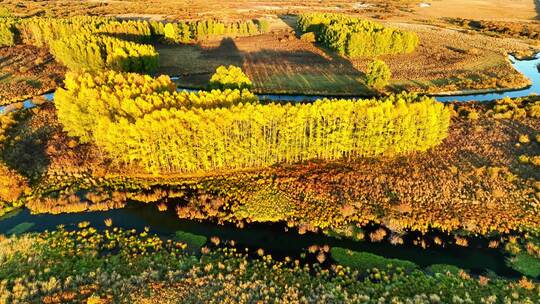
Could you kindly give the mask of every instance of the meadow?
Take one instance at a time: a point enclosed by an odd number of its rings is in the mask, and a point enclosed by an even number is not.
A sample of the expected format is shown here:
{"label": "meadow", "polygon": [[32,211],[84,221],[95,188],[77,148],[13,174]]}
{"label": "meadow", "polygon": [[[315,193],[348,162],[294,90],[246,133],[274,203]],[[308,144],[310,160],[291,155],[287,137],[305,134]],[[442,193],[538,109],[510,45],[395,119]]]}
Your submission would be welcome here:
{"label": "meadow", "polygon": [[[539,50],[533,4],[496,0],[501,7],[486,9],[480,1],[470,1],[467,10],[486,10],[458,15],[446,0],[426,4],[411,0],[362,3],[340,0],[325,2],[226,1],[215,11],[216,2],[161,1],[2,1],[0,12],[0,106],[0,140],[0,303],[537,303],[540,296],[540,97],[528,93],[536,88],[538,78],[509,61],[512,57],[533,59]],[[500,99],[476,101],[473,93],[502,91]],[[457,102],[442,102],[431,94],[466,94]],[[512,89],[518,98],[502,97]],[[509,17],[509,8],[522,9]]]}

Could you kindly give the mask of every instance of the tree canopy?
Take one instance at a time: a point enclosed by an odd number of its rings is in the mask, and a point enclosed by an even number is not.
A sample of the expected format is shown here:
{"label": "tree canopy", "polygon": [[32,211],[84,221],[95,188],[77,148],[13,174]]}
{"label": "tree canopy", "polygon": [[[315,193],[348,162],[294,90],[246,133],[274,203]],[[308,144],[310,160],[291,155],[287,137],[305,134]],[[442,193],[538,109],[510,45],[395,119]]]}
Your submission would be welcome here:
{"label": "tree canopy", "polygon": [[351,57],[373,57],[388,54],[401,54],[413,52],[417,46],[419,41],[416,33],[386,27],[381,24],[367,20],[342,14],[322,13],[308,13],[299,15],[298,22],[298,27],[303,33],[314,32],[319,42],[343,55]]}
{"label": "tree canopy", "polygon": [[134,74],[110,71],[96,74],[67,75],[66,88],[58,90],[55,100],[59,118],[70,135],[80,137],[82,141],[93,141],[115,160],[128,165],[140,166],[151,172],[187,172],[267,166],[277,163],[292,163],[312,159],[333,159],[403,154],[415,151],[424,151],[440,143],[447,135],[450,113],[444,106],[433,99],[412,94],[401,94],[380,99],[360,100],[319,100],[311,104],[259,104],[255,95],[246,90],[218,90],[194,93],[178,92],[170,79],[165,76],[155,78]]}
{"label": "tree canopy", "polygon": [[366,76],[366,83],[367,85],[376,89],[381,89],[387,85],[391,77],[391,72],[389,68],[385,62],[381,60],[376,59],[369,64],[367,69]]}
{"label": "tree canopy", "polygon": [[218,67],[215,72],[212,76],[210,80],[210,87],[216,89],[241,89],[248,88],[248,89],[252,87],[252,83],[248,76],[243,72],[241,68],[231,65],[227,67],[223,66]]}
{"label": "tree canopy", "polygon": [[267,20],[251,20],[226,23],[222,21],[211,19],[205,20],[168,23],[164,25],[163,32],[166,39],[172,42],[179,43],[188,43],[203,39],[210,36],[252,36],[268,32],[269,28],[269,24]]}

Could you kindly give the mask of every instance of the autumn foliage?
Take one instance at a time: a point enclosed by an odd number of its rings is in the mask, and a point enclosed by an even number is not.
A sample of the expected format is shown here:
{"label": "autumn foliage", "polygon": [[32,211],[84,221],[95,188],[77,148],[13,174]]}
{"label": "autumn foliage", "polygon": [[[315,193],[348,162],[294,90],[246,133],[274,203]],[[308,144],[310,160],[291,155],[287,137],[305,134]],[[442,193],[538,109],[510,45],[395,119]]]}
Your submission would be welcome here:
{"label": "autumn foliage", "polygon": [[227,67],[223,66],[218,67],[215,72],[212,76],[210,80],[210,84],[211,88],[224,89],[238,89],[251,88],[252,84],[251,80],[247,76],[242,70],[241,68],[232,65]]}
{"label": "autumn foliage", "polygon": [[52,41],[50,45],[51,52],[57,60],[65,65],[71,70],[77,71],[86,70],[90,70],[97,71],[105,69],[111,69],[120,71],[154,73],[158,67],[158,59],[159,55],[153,46],[131,42],[108,36],[101,35],[82,34],[76,35],[66,36],[60,39]]}
{"label": "autumn foliage", "polygon": [[413,52],[418,44],[418,38],[415,33],[386,27],[378,23],[363,19],[342,14],[320,13],[307,13],[299,15],[298,22],[298,26],[303,33],[311,32],[315,33],[319,42],[328,47],[344,55],[351,57],[360,57],[375,56],[389,54],[401,54]]}
{"label": "autumn foliage", "polygon": [[209,37],[214,36],[222,37],[223,36],[249,36],[261,34],[267,32],[269,29],[268,21],[263,19],[259,20],[251,20],[226,23],[218,20],[209,19],[207,20],[192,21],[184,22],[170,23],[158,25],[158,27],[162,27],[159,32],[163,31],[163,34],[166,39],[172,42],[179,43],[189,43]]}
{"label": "autumn foliage", "polygon": [[12,19],[4,18],[0,18],[0,46],[11,46],[15,44],[16,35],[15,34],[16,29],[15,28],[15,21]]}
{"label": "autumn foliage", "polygon": [[70,135],[79,136],[82,141],[94,141],[115,159],[127,164],[142,165],[146,170],[154,172],[181,172],[266,166],[278,163],[291,163],[312,159],[333,159],[393,155],[426,150],[438,144],[446,137],[449,124],[449,113],[443,105],[430,98],[409,94],[402,94],[378,100],[320,100],[310,104],[259,104],[256,97],[248,91],[232,90],[191,93],[178,92],[169,78],[164,75],[158,78],[110,71],[97,74],[67,75],[66,88],[57,91],[55,104],[58,110],[58,117]]}
{"label": "autumn foliage", "polygon": [[17,39],[26,44],[49,48],[55,59],[74,71],[111,69],[123,71],[153,73],[158,67],[158,54],[153,46],[125,40],[123,38],[138,41],[148,41],[152,34],[152,28],[147,21],[120,21],[112,18],[90,17],[75,17],[62,19],[42,18],[35,17],[23,19],[0,19],[0,45],[13,45]]}

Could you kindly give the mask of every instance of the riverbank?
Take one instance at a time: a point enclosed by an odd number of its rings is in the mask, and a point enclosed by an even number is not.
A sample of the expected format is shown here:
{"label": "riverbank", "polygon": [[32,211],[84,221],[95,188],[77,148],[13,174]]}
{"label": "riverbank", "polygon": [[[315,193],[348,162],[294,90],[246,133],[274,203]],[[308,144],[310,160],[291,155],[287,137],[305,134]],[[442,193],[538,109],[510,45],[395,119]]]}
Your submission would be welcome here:
{"label": "riverbank", "polygon": [[[514,98],[527,96],[540,93],[540,73],[538,73],[537,68],[540,63],[540,54],[536,54],[534,59],[527,58],[522,60],[513,57],[509,57],[509,61],[511,62],[514,69],[521,74],[527,81],[527,85],[519,88],[505,89],[496,89],[476,90],[445,92],[430,95],[443,102],[458,101],[464,102],[471,101],[483,101],[499,99],[506,97]],[[307,95],[259,93],[256,88],[254,92],[258,94],[260,99],[264,101],[299,102],[314,101],[318,99],[329,98],[367,98],[374,97],[374,95],[363,96],[342,94],[336,95]],[[28,108],[33,106],[31,99],[25,100],[27,101],[10,104],[10,108],[18,109],[23,107]],[[53,97],[52,91],[47,91],[39,98],[52,101]],[[189,90],[205,90],[204,86],[193,86],[191,87],[181,87],[180,90],[184,89]],[[178,85],[180,76],[170,76]],[[0,112],[1,114],[7,106],[0,106]]]}
{"label": "riverbank", "polygon": [[[158,205],[168,202],[168,197],[183,199],[177,211],[179,217],[242,224],[253,222],[269,222],[282,221],[301,231],[315,231],[329,229],[346,231],[351,226],[374,222],[388,227],[385,237],[389,237],[391,233],[410,230],[426,231],[429,226],[453,233],[464,229],[472,233],[487,235],[492,231],[502,233],[534,226],[536,214],[529,207],[539,199],[534,181],[540,179],[534,164],[518,161],[521,154],[531,158],[538,154],[538,144],[536,138],[540,132],[534,112],[535,99],[531,98],[516,105],[503,100],[504,107],[497,103],[483,104],[453,104],[454,117],[449,136],[442,145],[425,153],[415,153],[402,157],[358,159],[328,162],[312,161],[298,164],[209,173],[152,175],[139,168],[122,166],[112,163],[91,144],[77,144],[62,131],[62,127],[56,120],[54,107],[48,103],[19,122],[20,126],[10,133],[11,140],[4,154],[7,164],[27,176],[33,176],[34,194],[28,198],[27,206],[38,212],[59,212],[104,209],[124,206],[126,199],[154,202]],[[517,144],[522,136],[529,138],[529,144]],[[37,138],[41,140],[41,146],[34,145]]]}
{"label": "riverbank", "polygon": [[[408,301],[418,300],[418,294],[430,294],[429,298],[444,301],[466,298],[475,301],[509,296],[525,301],[536,301],[538,284],[525,278],[518,281],[501,278],[491,274],[476,277],[459,268],[440,264],[425,268],[408,261],[384,258],[366,253],[349,251],[341,248],[319,248],[318,261],[306,263],[303,259],[276,259],[262,249],[245,251],[235,248],[234,243],[214,238],[209,242],[195,241],[199,236],[179,232],[174,240],[164,241],[148,231],[122,230],[109,221],[109,227],[101,233],[87,223],[80,223],[74,231],[63,229],[42,233],[1,238],[2,257],[0,275],[3,280],[0,297],[9,301],[54,303],[78,302],[97,303],[114,303],[127,300],[134,303],[205,303],[274,301],[279,302],[298,302],[333,301],[337,299],[342,303],[356,303],[374,298]],[[319,263],[329,263],[330,267],[321,267]],[[37,275],[28,276],[31,271]],[[391,297],[387,294],[391,287]]]}

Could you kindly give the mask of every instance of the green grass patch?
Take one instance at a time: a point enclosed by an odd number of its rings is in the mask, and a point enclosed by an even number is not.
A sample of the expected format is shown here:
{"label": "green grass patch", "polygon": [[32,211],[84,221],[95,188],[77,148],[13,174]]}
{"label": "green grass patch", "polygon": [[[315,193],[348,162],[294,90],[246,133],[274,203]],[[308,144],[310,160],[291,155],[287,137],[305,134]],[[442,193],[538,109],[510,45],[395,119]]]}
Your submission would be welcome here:
{"label": "green grass patch", "polygon": [[406,271],[411,271],[419,267],[414,263],[409,261],[396,259],[389,259],[371,253],[363,252],[358,252],[338,247],[336,247],[331,249],[331,256],[339,264],[364,272],[376,268],[381,270],[401,268]]}
{"label": "green grass patch", "polygon": [[197,251],[207,242],[207,238],[204,236],[182,231],[177,231],[175,234],[175,239],[176,241],[186,243],[188,247],[188,250]]}
{"label": "green grass patch", "polygon": [[508,265],[515,270],[527,276],[535,278],[540,278],[540,259],[524,252],[516,255],[511,258],[507,261]]}
{"label": "green grass patch", "polygon": [[35,225],[35,223],[25,222],[24,222],[15,226],[8,231],[7,234],[11,235],[13,234],[18,235],[23,233],[27,231]]}
{"label": "green grass patch", "polygon": [[461,268],[458,267],[453,265],[443,264],[433,264],[426,268],[426,271],[434,274],[437,273],[445,274],[450,273],[456,275],[460,273],[461,269]]}

